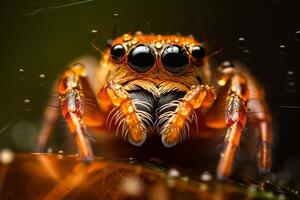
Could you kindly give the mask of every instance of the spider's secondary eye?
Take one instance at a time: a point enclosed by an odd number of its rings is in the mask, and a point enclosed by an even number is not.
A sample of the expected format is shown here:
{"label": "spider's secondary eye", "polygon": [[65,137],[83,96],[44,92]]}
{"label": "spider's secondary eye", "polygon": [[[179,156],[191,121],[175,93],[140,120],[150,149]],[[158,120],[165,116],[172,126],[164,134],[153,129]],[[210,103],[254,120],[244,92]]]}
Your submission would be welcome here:
{"label": "spider's secondary eye", "polygon": [[161,61],[165,68],[169,71],[176,74],[177,73],[179,73],[185,70],[186,67],[189,62],[189,59],[186,51],[181,46],[175,45],[171,45],[164,50],[161,57]]}
{"label": "spider's secondary eye", "polygon": [[136,71],[142,73],[146,72],[154,65],[155,61],[155,55],[153,51],[149,46],[143,45],[139,45],[137,46],[131,50],[128,56],[128,63],[131,68]]}
{"label": "spider's secondary eye", "polygon": [[125,54],[125,49],[122,45],[118,44],[117,44],[115,45],[111,48],[110,54],[111,56],[114,60],[120,60]]}
{"label": "spider's secondary eye", "polygon": [[200,60],[204,58],[206,53],[204,48],[198,45],[196,45],[192,47],[192,49],[191,53],[193,57],[194,58],[198,60]]}

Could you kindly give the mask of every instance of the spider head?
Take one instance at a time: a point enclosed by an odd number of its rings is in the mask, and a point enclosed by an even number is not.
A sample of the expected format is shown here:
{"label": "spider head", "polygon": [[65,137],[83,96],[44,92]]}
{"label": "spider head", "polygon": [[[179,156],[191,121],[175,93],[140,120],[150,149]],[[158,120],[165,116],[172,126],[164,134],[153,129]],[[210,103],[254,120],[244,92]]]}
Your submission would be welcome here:
{"label": "spider head", "polygon": [[204,45],[198,42],[193,37],[185,37],[172,35],[168,36],[154,35],[141,35],[133,36],[126,34],[121,37],[114,40],[109,53],[112,62],[116,64],[121,64],[129,70],[139,74],[149,75],[154,72],[164,73],[170,76],[182,75],[191,68],[195,66],[201,66],[205,57],[205,50]]}

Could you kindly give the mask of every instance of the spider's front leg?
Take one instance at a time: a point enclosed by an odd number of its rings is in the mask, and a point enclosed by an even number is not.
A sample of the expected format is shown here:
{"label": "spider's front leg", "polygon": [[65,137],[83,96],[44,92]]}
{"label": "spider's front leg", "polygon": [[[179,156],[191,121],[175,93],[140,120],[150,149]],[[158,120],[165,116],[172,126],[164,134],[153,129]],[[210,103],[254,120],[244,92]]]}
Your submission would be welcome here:
{"label": "spider's front leg", "polygon": [[213,88],[207,85],[199,85],[195,86],[192,86],[190,91],[183,97],[181,101],[178,105],[173,115],[169,118],[165,124],[161,129],[162,141],[165,146],[170,147],[176,145],[179,141],[185,122],[191,114],[193,110],[194,110],[200,107],[204,107],[211,104],[215,99],[215,93]]}
{"label": "spider's front leg", "polygon": [[130,143],[136,146],[140,146],[143,144],[147,137],[147,130],[145,126],[142,122],[139,115],[136,107],[132,99],[126,90],[121,85],[117,84],[111,82],[111,83],[107,84],[102,91],[102,94],[106,95],[107,94],[112,104],[120,109],[121,114],[123,117],[124,123],[123,123],[127,128],[124,129],[123,137],[127,139]]}

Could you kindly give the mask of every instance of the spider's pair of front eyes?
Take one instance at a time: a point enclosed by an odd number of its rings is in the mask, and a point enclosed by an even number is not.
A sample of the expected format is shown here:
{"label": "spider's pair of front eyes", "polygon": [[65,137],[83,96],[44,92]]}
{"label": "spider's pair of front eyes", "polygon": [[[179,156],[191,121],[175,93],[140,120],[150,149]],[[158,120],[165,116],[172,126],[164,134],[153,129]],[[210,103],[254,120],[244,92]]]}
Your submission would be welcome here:
{"label": "spider's pair of front eyes", "polygon": [[[178,45],[170,45],[164,49],[161,55],[161,62],[165,69],[172,73],[176,74],[184,71],[189,63],[189,56],[187,50],[182,47]],[[127,57],[128,65],[135,71],[140,73],[144,73],[151,69],[154,65],[156,61],[156,56],[154,52],[150,46],[144,45],[142,44],[137,46],[130,50]],[[126,53],[125,49],[122,45],[118,44],[112,47],[110,53],[111,57],[117,61],[122,59]],[[192,46],[191,53],[192,57],[197,61],[199,61],[203,59],[205,55],[205,51],[204,48],[198,45]]]}

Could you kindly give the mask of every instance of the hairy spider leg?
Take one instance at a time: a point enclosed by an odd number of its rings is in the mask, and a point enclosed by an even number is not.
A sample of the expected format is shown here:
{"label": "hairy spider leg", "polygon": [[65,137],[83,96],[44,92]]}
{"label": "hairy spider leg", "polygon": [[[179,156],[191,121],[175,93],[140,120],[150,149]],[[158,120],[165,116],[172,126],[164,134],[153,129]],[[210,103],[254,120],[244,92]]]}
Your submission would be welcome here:
{"label": "hairy spider leg", "polygon": [[[217,72],[217,81],[220,87],[220,95],[216,101],[216,103],[206,118],[206,123],[208,127],[219,128],[226,126],[228,127],[225,139],[225,144],[221,154],[217,170],[217,174],[218,178],[223,179],[227,177],[231,174],[234,158],[236,150],[239,145],[241,133],[245,126],[247,121],[249,121],[251,126],[252,127],[256,128],[260,139],[260,147],[258,153],[258,159],[259,157],[258,165],[261,172],[269,172],[271,165],[271,145],[272,141],[271,122],[271,118],[266,105],[262,88],[248,72],[237,64],[238,65],[222,66],[218,67]],[[223,117],[220,115],[215,115],[221,110],[225,110]]]}
{"label": "hairy spider leg", "polygon": [[195,86],[192,86],[191,89],[183,98],[176,109],[174,114],[169,119],[166,123],[161,129],[162,141],[165,146],[173,146],[178,143],[180,134],[181,134],[185,122],[191,114],[192,111],[200,107],[206,102],[213,102],[215,99],[215,93],[213,88],[209,86],[205,85],[199,85]]}
{"label": "hairy spider leg", "polygon": [[124,117],[127,127],[127,128],[124,133],[124,137],[128,139],[128,141],[134,145],[139,146],[143,144],[147,137],[146,128],[141,121],[141,120],[137,113],[137,110],[131,98],[126,90],[120,85],[111,82],[105,87],[108,95],[111,101],[114,106],[119,107]]}

